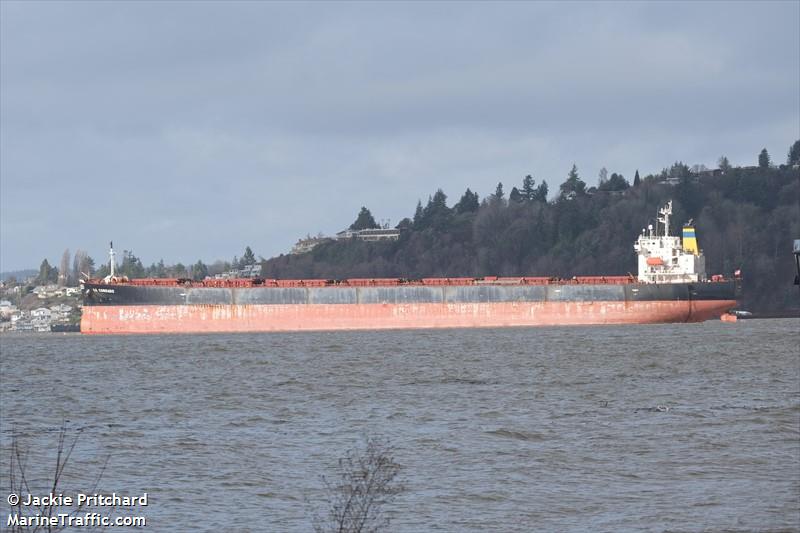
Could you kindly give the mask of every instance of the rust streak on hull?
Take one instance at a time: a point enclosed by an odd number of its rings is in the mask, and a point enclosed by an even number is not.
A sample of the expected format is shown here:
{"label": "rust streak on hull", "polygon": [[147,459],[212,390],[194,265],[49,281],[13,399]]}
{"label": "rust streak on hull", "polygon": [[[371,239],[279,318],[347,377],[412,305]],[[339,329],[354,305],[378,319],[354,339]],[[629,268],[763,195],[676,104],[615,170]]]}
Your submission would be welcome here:
{"label": "rust streak on hull", "polygon": [[461,303],[262,305],[129,305],[86,306],[83,310],[81,332],[88,334],[119,334],[265,332],[450,328],[501,327],[699,322],[720,316],[737,305],[735,300],[702,300],[698,301],[665,301],[517,302]]}

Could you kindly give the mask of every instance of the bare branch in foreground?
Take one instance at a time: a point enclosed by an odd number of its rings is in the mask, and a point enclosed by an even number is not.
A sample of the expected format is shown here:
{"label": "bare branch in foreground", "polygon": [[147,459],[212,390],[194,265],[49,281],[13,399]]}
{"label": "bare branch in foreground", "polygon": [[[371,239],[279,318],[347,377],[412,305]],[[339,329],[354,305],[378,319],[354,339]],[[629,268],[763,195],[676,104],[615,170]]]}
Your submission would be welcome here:
{"label": "bare branch in foreground", "polygon": [[[66,469],[81,434],[81,429],[70,431],[65,420],[58,430],[55,454],[56,460],[51,482],[46,490],[37,492],[31,485],[29,472],[28,451],[21,443],[16,431],[12,431],[9,475],[10,485],[10,493],[18,496],[16,503],[11,506],[11,512],[18,517],[27,516],[34,514],[50,518],[59,513],[63,513],[60,507],[51,501],[36,507],[34,513],[23,505],[25,495],[29,494],[38,495],[50,494],[59,495],[63,490],[63,482]],[[45,531],[47,532],[60,531],[66,528],[47,524],[27,525],[17,524],[8,526],[7,532],[16,533]],[[106,457],[89,493],[94,493],[105,471],[109,457]],[[81,503],[67,514],[74,517],[83,511],[85,504]]]}
{"label": "bare branch in foreground", "polygon": [[314,529],[316,533],[375,533],[387,528],[390,520],[387,514],[383,512],[384,505],[390,502],[404,489],[397,479],[401,468],[392,455],[393,450],[386,441],[373,438],[367,438],[365,449],[351,449],[339,460],[336,475],[332,481],[323,476],[322,480],[327,490],[328,511],[324,516],[317,515],[314,519]]}

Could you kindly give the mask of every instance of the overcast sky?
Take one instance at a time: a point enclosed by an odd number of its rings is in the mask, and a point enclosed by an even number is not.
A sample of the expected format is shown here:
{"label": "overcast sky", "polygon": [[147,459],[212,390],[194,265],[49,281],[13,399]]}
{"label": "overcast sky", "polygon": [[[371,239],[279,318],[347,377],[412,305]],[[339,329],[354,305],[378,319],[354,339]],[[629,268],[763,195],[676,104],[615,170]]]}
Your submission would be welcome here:
{"label": "overcast sky", "polygon": [[484,197],[502,180],[507,191],[529,173],[557,189],[574,161],[587,184],[596,184],[600,167],[626,175],[656,173],[676,160],[712,167],[723,153],[735,164],[754,165],[763,146],[781,164],[792,142],[800,137],[800,2],[435,3],[101,2],[14,2],[0,1],[0,271],[36,267],[46,257],[57,265],[64,248],[88,250],[98,263],[104,261],[108,241],[136,253],[145,263],[229,259],[249,245],[264,258],[287,252],[299,237],[320,232],[332,234],[350,224],[363,204],[394,225],[441,186],[454,204],[468,186]]}

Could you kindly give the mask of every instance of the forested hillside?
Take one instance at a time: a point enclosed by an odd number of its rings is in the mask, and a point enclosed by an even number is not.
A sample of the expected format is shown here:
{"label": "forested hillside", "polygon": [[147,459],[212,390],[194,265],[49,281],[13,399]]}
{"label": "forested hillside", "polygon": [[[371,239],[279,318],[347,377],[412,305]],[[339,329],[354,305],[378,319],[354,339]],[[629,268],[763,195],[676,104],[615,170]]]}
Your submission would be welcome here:
{"label": "forested hillside", "polygon": [[422,277],[443,276],[528,275],[535,276],[616,275],[637,272],[633,243],[642,229],[655,220],[657,209],[670,199],[674,201],[674,227],[693,218],[701,247],[707,258],[708,273],[729,275],[741,268],[744,279],[744,308],[759,311],[778,311],[800,308],[800,292],[794,284],[792,240],[800,238],[800,171],[794,166],[771,167],[767,158],[759,167],[732,168],[722,159],[719,171],[691,170],[680,162],[658,175],[639,179],[638,172],[632,187],[621,175],[613,174],[596,188],[587,189],[574,167],[553,201],[547,201],[547,184],[537,185],[530,176],[506,195],[502,186],[482,201],[469,188],[455,205],[448,207],[446,194],[440,190],[430,197],[426,205],[419,204],[413,219],[405,219],[397,226],[404,229],[399,241],[370,243],[354,240],[322,243],[307,254],[281,256],[263,262],[262,276],[272,278]]}

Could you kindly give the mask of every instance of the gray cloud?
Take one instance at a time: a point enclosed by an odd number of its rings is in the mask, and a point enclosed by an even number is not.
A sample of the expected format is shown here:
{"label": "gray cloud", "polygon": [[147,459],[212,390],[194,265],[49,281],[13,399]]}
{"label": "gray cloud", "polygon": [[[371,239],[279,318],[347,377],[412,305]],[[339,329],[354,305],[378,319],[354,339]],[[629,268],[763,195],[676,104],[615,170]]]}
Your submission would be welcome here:
{"label": "gray cloud", "polygon": [[529,172],[557,187],[574,161],[590,184],[602,165],[631,177],[635,169],[652,173],[677,159],[711,166],[724,153],[736,164],[751,164],[764,145],[778,162],[800,133],[800,5],[794,2],[405,4],[329,3],[5,3],[0,3],[0,207],[0,269],[36,266],[43,256],[56,261],[64,247],[88,249],[98,260],[110,238],[148,261],[229,258],[249,244],[264,257],[286,251],[299,236],[320,231],[331,233],[351,222],[361,204],[395,222],[411,213],[416,202],[441,186],[454,201],[467,186],[487,195],[500,180],[510,186]]}

